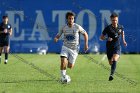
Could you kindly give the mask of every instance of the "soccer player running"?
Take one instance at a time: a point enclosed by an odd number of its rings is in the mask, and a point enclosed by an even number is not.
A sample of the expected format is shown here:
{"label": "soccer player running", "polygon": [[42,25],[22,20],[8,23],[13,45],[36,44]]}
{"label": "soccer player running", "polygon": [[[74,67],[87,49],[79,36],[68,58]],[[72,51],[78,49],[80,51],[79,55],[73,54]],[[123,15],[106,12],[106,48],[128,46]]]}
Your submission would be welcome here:
{"label": "soccer player running", "polygon": [[124,46],[127,46],[127,44],[125,40],[125,37],[123,27],[122,25],[118,24],[118,15],[116,13],[112,13],[110,17],[111,21],[111,24],[106,27],[105,28],[103,31],[101,36],[100,37],[101,40],[107,40],[106,43],[106,50],[109,63],[111,66],[111,70],[109,78],[109,81],[112,81],[113,79],[113,75],[115,71],[117,62],[120,56],[121,52],[120,39],[120,35],[122,38],[122,39]]}
{"label": "soccer player running", "polygon": [[12,28],[10,24],[8,22],[8,16],[3,16],[2,21],[2,23],[0,23],[0,61],[1,63],[1,58],[3,47],[5,51],[4,50],[5,54],[5,59],[4,64],[7,64],[8,60],[8,56],[9,50],[10,46],[9,48],[10,42],[10,35],[12,35]]}
{"label": "soccer player running", "polygon": [[66,73],[66,69],[67,67],[71,69],[74,67],[75,62],[78,55],[79,47],[79,38],[80,38],[79,34],[81,33],[84,37],[85,42],[84,49],[85,53],[88,49],[88,35],[86,31],[79,25],[75,23],[74,22],[75,14],[72,12],[67,12],[66,15],[67,24],[60,30],[54,39],[54,40],[56,43],[62,34],[64,35],[64,37],[63,44],[60,55],[61,61],[61,67],[60,65],[61,75],[63,77],[65,77]]}

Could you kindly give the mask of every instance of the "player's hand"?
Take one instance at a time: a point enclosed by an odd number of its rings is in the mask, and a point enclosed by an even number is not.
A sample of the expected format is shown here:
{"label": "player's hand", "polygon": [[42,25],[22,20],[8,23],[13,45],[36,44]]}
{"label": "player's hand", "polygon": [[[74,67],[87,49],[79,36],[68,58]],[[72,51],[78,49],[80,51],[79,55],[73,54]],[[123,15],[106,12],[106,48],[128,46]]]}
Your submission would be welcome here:
{"label": "player's hand", "polygon": [[112,41],[113,39],[109,37],[108,40],[108,41]]}
{"label": "player's hand", "polygon": [[107,38],[103,35],[101,35],[100,38],[101,41],[105,40]]}
{"label": "player's hand", "polygon": [[54,42],[57,42],[58,40],[58,38],[54,38]]}
{"label": "player's hand", "polygon": [[88,49],[88,45],[85,45],[84,50],[85,54],[86,53]]}
{"label": "player's hand", "polygon": [[123,41],[124,46],[128,46],[127,45],[126,41]]}
{"label": "player's hand", "polygon": [[4,33],[8,33],[8,30],[6,29],[4,29]]}

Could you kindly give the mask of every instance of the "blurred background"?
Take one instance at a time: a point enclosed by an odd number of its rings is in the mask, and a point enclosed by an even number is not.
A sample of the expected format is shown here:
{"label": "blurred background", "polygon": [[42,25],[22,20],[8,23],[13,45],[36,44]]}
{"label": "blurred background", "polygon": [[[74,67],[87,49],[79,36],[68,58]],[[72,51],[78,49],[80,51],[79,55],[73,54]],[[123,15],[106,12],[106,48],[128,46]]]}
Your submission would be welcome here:
{"label": "blurred background", "polygon": [[[110,18],[109,18],[112,12],[115,12],[119,14],[119,23],[123,25],[124,27],[125,34],[128,45],[127,47],[122,46],[122,53],[140,53],[140,7],[139,5],[140,1],[138,0],[0,0],[0,18],[1,20],[3,15],[8,15],[9,17],[9,23],[11,23],[13,30],[13,34],[11,38],[11,52],[16,53],[42,53],[46,54],[47,52],[52,53],[60,53],[62,44],[62,37],[58,43],[54,43],[53,40],[57,33],[66,22],[65,18],[65,14],[69,11],[72,11],[76,13],[76,15],[75,22],[81,25],[86,30],[89,35],[89,48],[88,53],[102,53],[106,52],[105,42],[100,41],[99,38],[104,28],[109,24],[110,24]],[[81,37],[80,43],[81,45],[80,52],[83,53],[84,40],[82,36]]]}

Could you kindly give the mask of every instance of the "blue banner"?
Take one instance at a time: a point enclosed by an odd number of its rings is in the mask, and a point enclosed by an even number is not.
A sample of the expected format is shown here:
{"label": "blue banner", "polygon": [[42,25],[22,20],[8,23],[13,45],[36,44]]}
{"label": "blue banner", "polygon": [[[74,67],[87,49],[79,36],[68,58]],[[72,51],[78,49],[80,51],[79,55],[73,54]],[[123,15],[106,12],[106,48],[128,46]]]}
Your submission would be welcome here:
{"label": "blue banner", "polygon": [[[140,42],[137,40],[140,40],[140,10],[140,6],[137,6],[140,2],[139,0],[0,0],[0,17],[1,19],[3,15],[7,14],[9,17],[9,22],[11,23],[13,30],[13,34],[11,37],[11,51],[16,53],[25,52],[23,53],[36,52],[43,48],[47,49],[48,52],[52,52],[59,53],[61,50],[62,42],[62,38],[58,43],[54,43],[53,39],[62,26],[66,23],[65,16],[65,15],[68,11],[72,11],[76,13],[76,15],[75,22],[81,25],[87,32],[89,36],[89,52],[105,52],[105,42],[100,41],[99,38],[104,28],[109,24],[110,24],[110,18],[109,18],[112,12],[115,12],[119,14],[119,23],[123,25],[126,36],[126,40],[128,44],[127,48],[122,46],[122,51],[125,52],[132,52],[139,53],[140,51]],[[83,52],[84,41],[84,39],[81,35],[81,47],[80,51]]]}

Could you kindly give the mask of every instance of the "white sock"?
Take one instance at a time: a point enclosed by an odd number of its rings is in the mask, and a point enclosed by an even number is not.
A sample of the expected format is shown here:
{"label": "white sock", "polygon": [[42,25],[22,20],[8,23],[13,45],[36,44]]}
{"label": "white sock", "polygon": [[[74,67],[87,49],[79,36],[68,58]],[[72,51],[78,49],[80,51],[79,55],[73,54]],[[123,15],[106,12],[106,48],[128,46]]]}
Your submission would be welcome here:
{"label": "white sock", "polygon": [[61,76],[65,76],[66,74],[66,70],[61,70]]}
{"label": "white sock", "polygon": [[7,63],[8,61],[6,58],[5,62]]}

